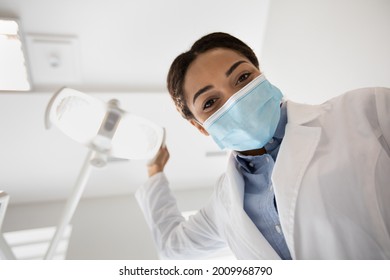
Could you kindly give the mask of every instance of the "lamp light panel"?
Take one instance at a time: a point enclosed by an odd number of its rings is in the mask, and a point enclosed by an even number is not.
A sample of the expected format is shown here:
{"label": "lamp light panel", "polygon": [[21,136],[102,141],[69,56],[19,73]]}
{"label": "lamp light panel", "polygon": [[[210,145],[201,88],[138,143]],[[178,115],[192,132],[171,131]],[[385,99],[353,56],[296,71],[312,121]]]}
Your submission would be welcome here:
{"label": "lamp light panel", "polygon": [[111,157],[137,160],[142,159],[151,159],[156,155],[164,140],[165,131],[162,127],[147,119],[123,110],[119,108],[115,101],[107,103],[99,99],[79,91],[69,88],[62,88],[54,95],[47,106],[46,114],[46,127],[50,128],[52,124],[70,138],[92,149],[105,154]]}

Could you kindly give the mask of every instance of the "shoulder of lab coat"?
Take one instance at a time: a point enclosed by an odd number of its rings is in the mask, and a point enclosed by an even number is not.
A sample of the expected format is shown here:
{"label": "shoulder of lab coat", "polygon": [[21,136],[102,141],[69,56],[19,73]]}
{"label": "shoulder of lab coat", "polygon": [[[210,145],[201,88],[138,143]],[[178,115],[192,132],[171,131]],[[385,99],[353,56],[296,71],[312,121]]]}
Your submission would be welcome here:
{"label": "shoulder of lab coat", "polygon": [[383,133],[384,138],[386,141],[387,146],[389,154],[390,156],[390,148],[389,150],[390,144],[390,88],[375,88],[376,103],[378,119],[379,120],[379,124]]}

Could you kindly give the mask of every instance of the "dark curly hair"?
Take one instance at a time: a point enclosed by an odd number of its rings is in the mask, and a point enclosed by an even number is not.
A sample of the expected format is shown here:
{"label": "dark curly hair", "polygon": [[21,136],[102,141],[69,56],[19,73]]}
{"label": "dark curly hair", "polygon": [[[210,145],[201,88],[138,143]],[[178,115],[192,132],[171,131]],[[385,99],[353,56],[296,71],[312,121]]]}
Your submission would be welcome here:
{"label": "dark curly hair", "polygon": [[259,68],[259,63],[255,54],[251,48],[243,42],[230,34],[220,32],[216,32],[204,36],[195,42],[192,46],[190,50],[179,55],[172,63],[167,76],[167,87],[177,109],[185,119],[190,119],[195,118],[189,109],[186,102],[183,88],[185,76],[188,68],[192,62],[196,59],[198,55],[215,48],[221,48],[230,49],[239,53],[246,57],[255,67]]}

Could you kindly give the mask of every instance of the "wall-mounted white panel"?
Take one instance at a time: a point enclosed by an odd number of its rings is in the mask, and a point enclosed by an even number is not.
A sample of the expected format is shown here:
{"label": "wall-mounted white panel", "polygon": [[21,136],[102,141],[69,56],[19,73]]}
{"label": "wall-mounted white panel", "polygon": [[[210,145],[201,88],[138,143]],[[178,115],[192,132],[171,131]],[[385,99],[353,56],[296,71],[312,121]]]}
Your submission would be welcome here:
{"label": "wall-mounted white panel", "polygon": [[40,35],[29,34],[26,39],[30,59],[32,79],[35,85],[55,85],[59,86],[76,85],[81,82],[80,67],[80,55],[79,42],[77,37],[69,36],[62,36]]}

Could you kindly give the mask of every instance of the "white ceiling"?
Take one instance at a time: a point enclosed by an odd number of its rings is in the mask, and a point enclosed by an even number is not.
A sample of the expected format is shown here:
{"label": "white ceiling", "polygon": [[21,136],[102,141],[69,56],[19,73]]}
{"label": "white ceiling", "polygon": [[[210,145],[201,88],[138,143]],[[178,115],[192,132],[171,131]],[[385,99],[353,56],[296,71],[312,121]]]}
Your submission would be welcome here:
{"label": "white ceiling", "polygon": [[[87,151],[84,147],[67,138],[55,129],[48,131],[44,129],[44,112],[48,101],[55,90],[64,85],[85,91],[105,100],[117,98],[125,109],[151,119],[167,128],[167,143],[172,156],[166,171],[174,189],[210,187],[224,170],[227,155],[218,154],[218,149],[210,139],[201,135],[193,128],[180,118],[165,90],[166,73],[172,60],[180,53],[187,50],[193,42],[201,36],[214,31],[228,32],[247,42],[257,52],[261,51],[269,0],[228,1],[224,0],[169,0],[165,1],[151,0],[109,0],[30,0],[0,0],[0,17],[18,18],[27,41],[26,52],[32,73],[33,91],[26,93],[0,93],[0,188],[11,194],[11,203],[19,203],[63,199],[70,193]],[[113,162],[106,167],[92,172],[84,197],[122,194],[132,192],[147,179],[145,162]],[[32,45],[30,38],[43,37],[48,38],[70,38],[77,41],[72,51],[77,50],[73,58],[77,66],[73,74],[78,76],[72,81],[64,75],[53,75],[58,69],[53,68],[51,74],[47,55],[51,52],[50,48],[56,51],[57,45],[48,43],[43,47]],[[59,60],[65,66],[70,58],[59,51]],[[217,156],[206,156],[216,152]]]}
{"label": "white ceiling", "polygon": [[[164,91],[166,74],[169,66],[173,59],[180,53],[188,49],[191,44],[201,36],[210,32],[219,31],[229,32],[248,42],[256,51],[260,51],[269,0],[247,0],[243,1],[209,0],[95,0],[0,0],[0,16],[16,17],[20,19],[22,30],[25,35],[69,36],[78,38],[78,50],[81,81],[77,86],[84,89],[100,91]],[[30,61],[34,62],[34,55],[38,54],[28,45],[27,53]],[[49,80],[44,83],[35,84],[35,88],[39,89],[53,82]]]}

